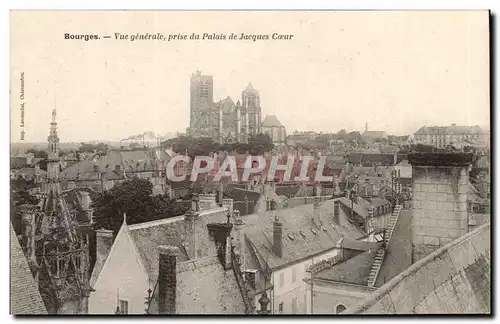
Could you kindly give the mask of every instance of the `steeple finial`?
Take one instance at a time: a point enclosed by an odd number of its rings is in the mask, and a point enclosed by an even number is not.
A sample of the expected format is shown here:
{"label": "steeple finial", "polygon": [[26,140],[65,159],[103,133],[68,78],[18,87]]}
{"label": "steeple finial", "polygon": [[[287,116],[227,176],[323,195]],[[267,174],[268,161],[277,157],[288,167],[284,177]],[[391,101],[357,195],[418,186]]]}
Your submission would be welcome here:
{"label": "steeple finial", "polygon": [[126,223],[127,218],[126,213],[123,213],[123,224],[125,224],[126,226],[127,222]]}

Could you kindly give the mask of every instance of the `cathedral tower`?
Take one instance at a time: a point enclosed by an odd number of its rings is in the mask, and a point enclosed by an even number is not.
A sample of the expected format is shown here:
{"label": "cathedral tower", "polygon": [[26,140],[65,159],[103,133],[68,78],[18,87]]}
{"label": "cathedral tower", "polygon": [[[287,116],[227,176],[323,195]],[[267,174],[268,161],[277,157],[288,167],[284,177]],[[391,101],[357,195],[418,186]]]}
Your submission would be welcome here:
{"label": "cathedral tower", "polygon": [[218,133],[219,121],[219,114],[213,102],[213,76],[202,75],[200,71],[196,71],[191,77],[190,84],[190,135],[194,137],[213,137],[215,133]]}
{"label": "cathedral tower", "polygon": [[250,82],[244,91],[243,89],[242,96],[242,107],[243,133],[244,140],[246,141],[248,137],[260,133],[261,115],[260,96],[258,91],[254,88]]}

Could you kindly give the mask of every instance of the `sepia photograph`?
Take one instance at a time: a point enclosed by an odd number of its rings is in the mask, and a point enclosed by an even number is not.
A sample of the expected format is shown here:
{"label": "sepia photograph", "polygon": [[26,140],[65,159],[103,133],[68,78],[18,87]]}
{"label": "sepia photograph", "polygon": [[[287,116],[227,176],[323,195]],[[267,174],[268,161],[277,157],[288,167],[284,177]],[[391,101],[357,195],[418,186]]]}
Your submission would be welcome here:
{"label": "sepia photograph", "polygon": [[119,11],[11,10],[9,15],[10,163],[10,315],[236,315],[245,316],[316,315],[328,316],[413,315],[492,315],[491,244],[491,173],[490,12],[486,10],[436,11],[229,11],[202,10],[184,11]]}

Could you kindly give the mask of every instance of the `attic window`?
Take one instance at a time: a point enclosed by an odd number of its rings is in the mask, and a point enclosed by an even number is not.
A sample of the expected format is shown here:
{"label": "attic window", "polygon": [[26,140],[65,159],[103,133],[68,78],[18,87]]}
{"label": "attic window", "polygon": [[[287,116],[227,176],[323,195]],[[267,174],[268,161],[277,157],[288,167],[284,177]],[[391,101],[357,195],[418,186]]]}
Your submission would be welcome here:
{"label": "attic window", "polygon": [[286,235],[290,238],[289,239],[293,241],[294,239],[294,237],[290,234]]}
{"label": "attic window", "polygon": [[317,233],[314,229],[310,228],[311,232],[316,235]]}

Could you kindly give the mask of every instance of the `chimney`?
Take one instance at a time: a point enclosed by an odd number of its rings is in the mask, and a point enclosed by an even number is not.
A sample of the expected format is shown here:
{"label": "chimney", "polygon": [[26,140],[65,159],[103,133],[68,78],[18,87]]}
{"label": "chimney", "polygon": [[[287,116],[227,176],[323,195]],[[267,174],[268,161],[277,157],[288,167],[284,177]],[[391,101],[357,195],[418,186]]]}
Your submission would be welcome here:
{"label": "chimney", "polygon": [[397,153],[394,153],[393,162],[394,165],[398,164],[397,163]]}
{"label": "chimney", "polygon": [[374,206],[370,204],[369,208],[368,209],[368,215],[366,227],[366,231],[369,235],[369,237],[368,241],[370,242],[374,242],[375,220],[374,221],[375,211]]}
{"label": "chimney", "polygon": [[189,259],[196,259],[198,254],[199,247],[198,244],[199,244],[197,239],[199,223],[198,221],[199,217],[199,212],[190,209],[184,214],[185,238],[184,243]]}
{"label": "chimney", "polygon": [[279,220],[276,214],[276,212],[273,213],[275,213],[275,217],[273,225],[273,243],[276,255],[281,258],[283,256],[282,237],[282,229],[283,225],[282,224]]}
{"label": "chimney", "polygon": [[316,226],[320,227],[321,226],[320,215],[320,210],[321,204],[318,198],[320,197],[316,196],[315,199],[315,201],[313,205],[313,222]]}
{"label": "chimney", "polygon": [[176,297],[177,293],[176,276],[177,267],[176,267],[179,250],[177,247],[171,246],[158,246],[159,254],[159,263],[158,286],[158,314],[176,314]]}
{"label": "chimney", "polygon": [[334,200],[334,220],[335,224],[339,225],[340,223],[340,201],[338,200]]}
{"label": "chimney", "polygon": [[96,230],[96,264],[103,264],[107,257],[111,248],[113,241],[113,232],[112,230],[102,229],[98,229],[100,230]]}
{"label": "chimney", "polygon": [[409,162],[412,166],[412,239],[412,261],[416,262],[444,245],[466,234],[468,229],[467,199],[469,187],[469,180],[468,167],[472,162],[473,154],[469,153],[414,153],[409,155]]}
{"label": "chimney", "polygon": [[233,215],[234,211],[234,203],[233,199],[227,198],[223,199],[222,200],[222,206],[227,208],[231,216]]}
{"label": "chimney", "polygon": [[196,194],[193,194],[193,196],[191,200],[191,210],[194,211],[200,211],[199,198],[200,197]]}
{"label": "chimney", "polygon": [[243,231],[244,225],[243,219],[241,218],[239,210],[234,210],[234,223],[236,247],[236,252],[239,256],[240,267],[240,271],[243,272],[245,269],[245,240]]}

